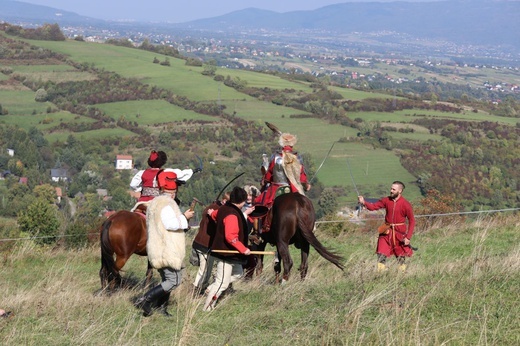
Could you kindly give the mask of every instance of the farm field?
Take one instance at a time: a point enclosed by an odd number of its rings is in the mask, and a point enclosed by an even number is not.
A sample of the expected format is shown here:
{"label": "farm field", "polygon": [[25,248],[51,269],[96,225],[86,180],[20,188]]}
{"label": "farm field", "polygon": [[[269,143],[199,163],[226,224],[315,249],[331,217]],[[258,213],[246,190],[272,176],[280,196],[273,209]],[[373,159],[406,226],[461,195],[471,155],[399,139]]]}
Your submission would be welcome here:
{"label": "farm field", "polygon": [[[99,244],[79,250],[40,248],[26,240],[18,241],[15,247],[3,254],[0,287],[3,293],[2,307],[14,314],[9,318],[0,320],[0,339],[3,344],[41,345],[100,344],[124,345],[128,344],[221,345],[286,345],[289,339],[291,345],[444,345],[448,344],[495,345],[517,345],[520,341],[517,318],[520,275],[518,216],[511,215],[502,217],[482,217],[472,222],[454,221],[451,226],[436,226],[418,230],[412,241],[419,249],[408,262],[407,272],[398,273],[396,260],[388,261],[389,269],[386,273],[376,273],[374,249],[376,236],[362,225],[356,226],[350,223],[318,225],[317,236],[324,245],[342,255],[346,268],[343,273],[311,249],[308,275],[304,282],[298,279],[299,251],[291,245],[291,255],[295,263],[290,280],[283,286],[273,284],[272,259],[267,257],[263,273],[250,282],[239,281],[234,286],[237,292],[221,300],[213,312],[202,313],[203,298],[192,298],[190,288],[197,268],[187,263],[180,286],[171,294],[169,311],[174,317],[166,318],[158,312],[146,319],[132,304],[133,299],[146,292],[139,282],[144,278],[147,259],[134,255],[127,264],[124,275],[134,288],[116,292],[111,295],[99,294]],[[187,244],[191,244],[192,231],[187,234]],[[154,279],[157,284],[158,275],[155,271]]]}
{"label": "farm field", "polygon": [[60,83],[72,81],[96,80],[96,76],[88,72],[80,71],[71,66],[66,64],[60,65],[9,65],[13,70],[13,74],[21,76],[29,81],[36,82],[40,80],[51,81],[56,83]]}
{"label": "farm field", "polygon": [[[118,137],[134,137],[137,135],[130,131],[120,128],[104,128],[102,129],[92,130],[75,133],[74,136],[78,139],[99,139]],[[66,140],[71,133],[69,132],[54,132],[45,136],[50,143],[57,141],[66,142]]]}
{"label": "farm field", "polygon": [[[184,60],[140,50],[110,45],[73,41],[60,42],[42,41],[27,41],[32,44],[43,47],[68,56],[76,62],[117,73],[126,78],[135,78],[143,83],[167,89],[180,96],[185,96],[190,100],[202,102],[217,102],[225,107],[225,112],[261,125],[268,120],[283,131],[296,134],[299,139],[296,149],[302,154],[310,154],[314,167],[318,167],[334,143],[343,140],[347,143],[337,143],[316,177],[327,187],[339,186],[348,189],[348,195],[339,197],[349,201],[356,200],[352,182],[345,165],[345,157],[349,158],[355,182],[363,193],[375,197],[386,194],[390,181],[399,179],[409,184],[405,195],[412,201],[420,197],[419,189],[415,185],[416,178],[403,169],[396,154],[392,151],[377,149],[363,143],[362,138],[357,138],[357,130],[306,116],[311,114],[303,111],[266,102],[249,96],[201,74],[203,67],[187,66]],[[476,113],[468,110],[461,114],[422,110],[404,110],[390,113],[376,112],[347,113],[352,120],[358,118],[368,122],[379,122],[384,126],[399,128],[414,128],[414,133],[387,132],[392,138],[402,140],[437,140],[442,137],[430,133],[428,129],[410,123],[420,117],[443,118],[473,121],[492,121],[512,125],[516,125],[517,119],[496,117],[480,111]],[[153,127],[160,124],[197,120],[215,122],[217,118],[188,111],[162,100],[148,101],[141,100],[109,103],[95,105],[115,120],[122,119],[144,126],[153,133],[159,131]],[[9,115],[3,117],[3,121],[18,122],[25,128],[36,126],[42,130],[48,130],[63,121],[79,123],[92,120],[70,114],[54,113],[45,114],[51,104],[34,102],[34,91],[0,90],[3,106],[9,109]],[[243,70],[217,68],[217,74],[246,81],[249,86],[270,88],[279,90],[290,89],[306,92],[312,91],[306,83],[288,81],[276,76]],[[30,78],[38,78],[58,81],[94,78],[90,74],[76,71],[65,65],[52,65],[32,66],[13,65],[14,73],[23,74]],[[134,137],[135,133],[119,128],[78,132],[78,136],[97,138],[112,136]],[[365,98],[392,98],[393,96],[344,88],[330,87],[350,100],[361,100]],[[44,135],[51,141],[65,140],[69,133],[56,132]],[[265,143],[274,151],[278,146],[275,136],[265,139]],[[169,61],[171,66],[163,66],[151,62],[156,58]],[[381,64],[381,68],[387,72],[400,66]],[[9,103],[3,102],[4,97]],[[19,118],[15,115],[25,115]]]}
{"label": "farm field", "polygon": [[218,118],[193,112],[171,104],[163,100],[141,100],[135,101],[114,102],[102,104],[96,104],[95,107],[100,109],[115,120],[123,117],[129,121],[134,121],[142,125],[150,125],[174,122],[180,122],[188,120],[218,121]]}

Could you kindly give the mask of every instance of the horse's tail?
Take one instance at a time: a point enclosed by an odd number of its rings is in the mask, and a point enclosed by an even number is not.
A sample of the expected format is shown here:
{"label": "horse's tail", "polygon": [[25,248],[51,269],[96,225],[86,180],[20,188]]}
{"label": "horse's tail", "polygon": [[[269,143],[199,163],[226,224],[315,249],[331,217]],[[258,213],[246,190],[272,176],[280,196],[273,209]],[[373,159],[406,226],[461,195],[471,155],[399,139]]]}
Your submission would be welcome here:
{"label": "horse's tail", "polygon": [[342,270],[344,270],[344,266],[341,262],[343,261],[343,257],[332,252],[325,248],[321,243],[316,237],[313,231],[315,223],[314,214],[314,208],[311,200],[303,196],[299,200],[298,221],[298,225],[305,240],[310,243],[319,254],[324,258],[335,265]]}
{"label": "horse's tail", "polygon": [[109,219],[102,224],[101,229],[100,239],[101,251],[101,265],[100,274],[102,289],[106,287],[108,284],[114,280],[119,283],[121,279],[120,275],[116,267],[114,259],[114,251],[111,246],[109,236],[109,231],[112,221]]}

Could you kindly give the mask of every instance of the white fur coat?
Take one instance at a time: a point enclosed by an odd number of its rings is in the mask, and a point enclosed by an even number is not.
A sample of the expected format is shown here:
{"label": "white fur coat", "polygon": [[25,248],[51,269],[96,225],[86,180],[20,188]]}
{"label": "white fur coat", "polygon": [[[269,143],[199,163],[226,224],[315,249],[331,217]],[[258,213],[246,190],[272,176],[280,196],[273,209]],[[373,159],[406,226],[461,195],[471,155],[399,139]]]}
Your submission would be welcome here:
{"label": "white fur coat", "polygon": [[183,260],[185,255],[185,234],[183,229],[170,231],[165,228],[161,219],[161,210],[168,205],[172,207],[177,217],[181,218],[183,215],[175,201],[165,195],[154,198],[150,203],[147,210],[147,233],[148,231],[147,248],[148,258],[152,266],[157,269],[168,267],[178,270],[181,269]]}

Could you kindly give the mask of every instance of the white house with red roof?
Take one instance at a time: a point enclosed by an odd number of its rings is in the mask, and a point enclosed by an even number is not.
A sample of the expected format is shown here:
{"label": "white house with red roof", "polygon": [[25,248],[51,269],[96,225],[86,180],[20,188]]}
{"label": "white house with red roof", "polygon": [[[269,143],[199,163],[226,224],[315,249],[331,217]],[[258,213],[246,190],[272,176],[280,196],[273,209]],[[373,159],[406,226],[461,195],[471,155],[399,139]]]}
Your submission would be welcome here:
{"label": "white house with red roof", "polygon": [[117,155],[116,158],[115,166],[116,170],[120,170],[131,169],[133,168],[133,159],[131,155]]}

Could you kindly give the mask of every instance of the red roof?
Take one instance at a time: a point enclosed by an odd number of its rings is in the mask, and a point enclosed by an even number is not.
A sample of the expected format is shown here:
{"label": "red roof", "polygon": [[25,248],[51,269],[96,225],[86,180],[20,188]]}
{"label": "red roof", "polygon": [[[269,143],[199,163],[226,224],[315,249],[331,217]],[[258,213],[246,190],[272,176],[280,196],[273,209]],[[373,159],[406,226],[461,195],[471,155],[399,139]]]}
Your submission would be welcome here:
{"label": "red roof", "polygon": [[118,160],[132,160],[132,156],[130,155],[117,155],[116,158]]}

